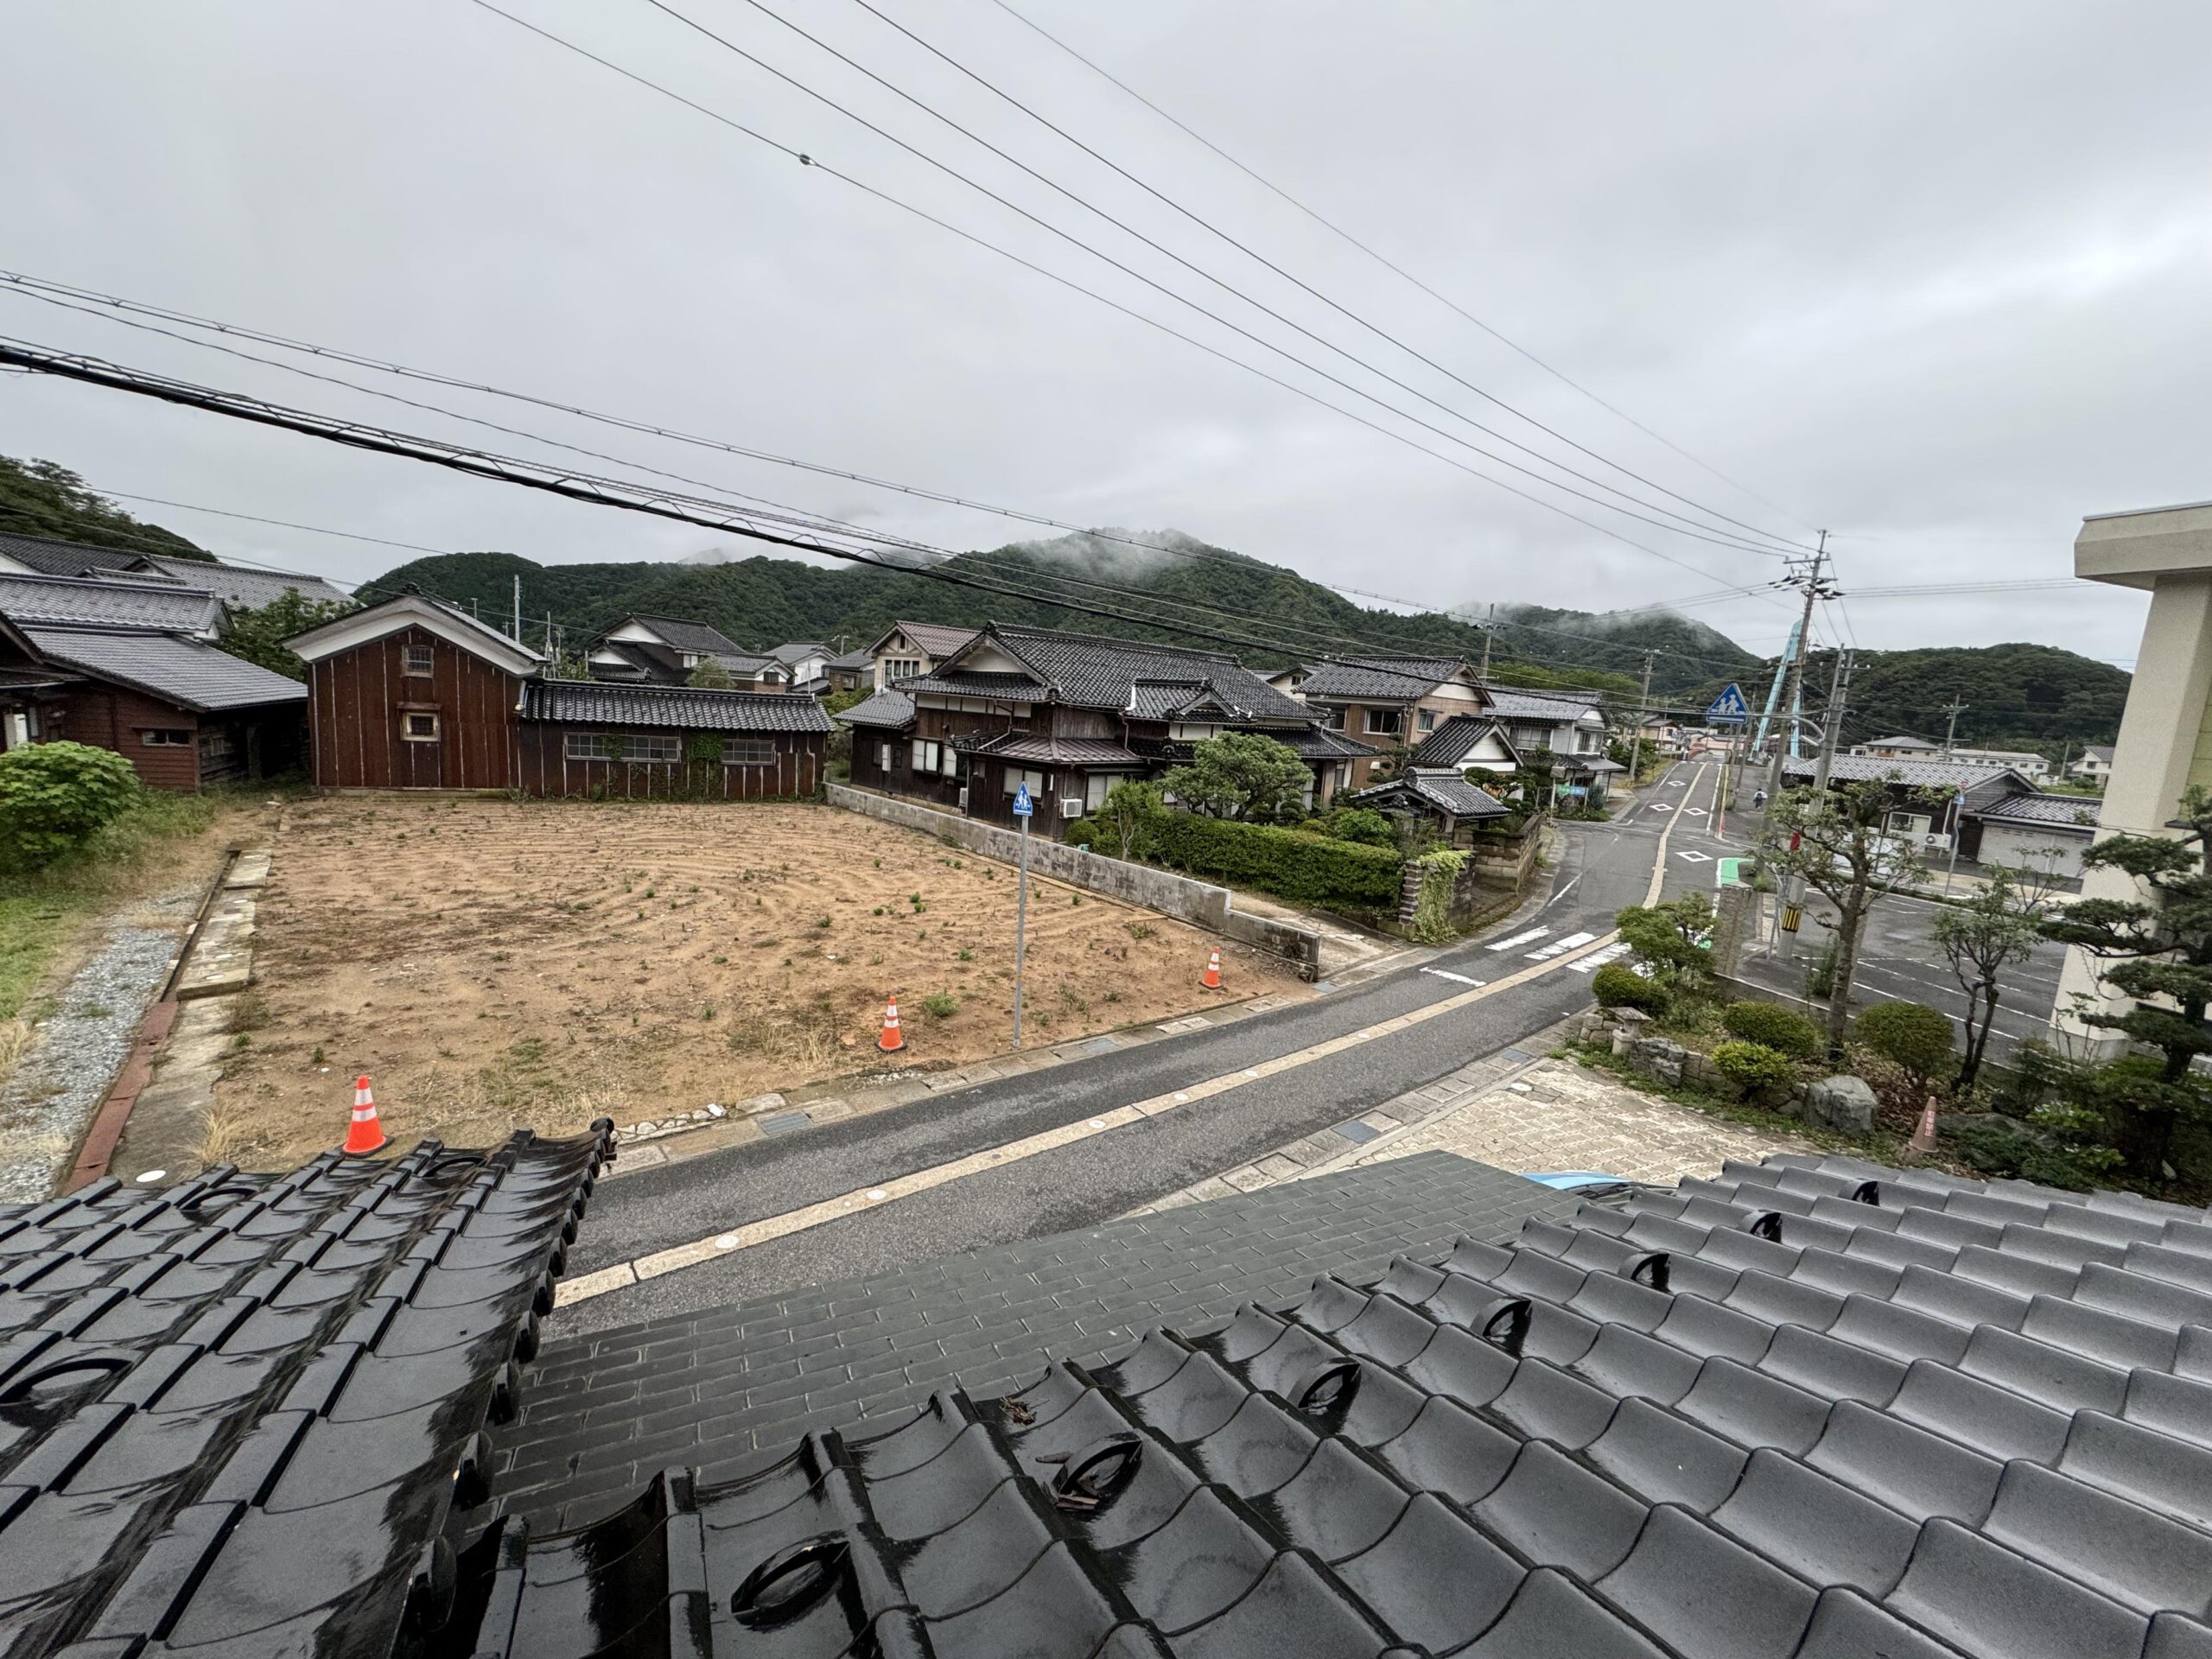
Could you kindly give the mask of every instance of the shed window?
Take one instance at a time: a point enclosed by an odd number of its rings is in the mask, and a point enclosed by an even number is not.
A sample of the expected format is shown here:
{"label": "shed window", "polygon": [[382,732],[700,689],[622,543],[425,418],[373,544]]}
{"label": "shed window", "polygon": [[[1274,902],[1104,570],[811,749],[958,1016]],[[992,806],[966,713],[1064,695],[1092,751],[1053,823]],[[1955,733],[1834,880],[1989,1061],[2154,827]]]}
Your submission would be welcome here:
{"label": "shed window", "polygon": [[429,644],[410,644],[403,646],[403,673],[407,676],[429,677],[434,674],[434,649]]}
{"label": "shed window", "polygon": [[916,773],[935,772],[948,779],[957,776],[958,769],[958,753],[950,744],[936,741],[916,740],[912,743],[911,765]]}
{"label": "shed window", "polygon": [[632,734],[572,732],[564,735],[564,756],[570,760],[620,760],[642,764],[673,764],[682,760],[682,739],[673,735],[654,734]]}
{"label": "shed window", "polygon": [[403,715],[402,734],[404,741],[411,742],[436,742],[440,737],[439,715],[435,713],[407,713]]}
{"label": "shed window", "polygon": [[775,765],[778,758],[776,746],[772,740],[725,738],[722,747],[723,765],[739,766],[764,766]]}
{"label": "shed window", "polygon": [[141,731],[142,744],[148,747],[188,747],[194,742],[194,734],[190,730],[180,728],[150,728]]}

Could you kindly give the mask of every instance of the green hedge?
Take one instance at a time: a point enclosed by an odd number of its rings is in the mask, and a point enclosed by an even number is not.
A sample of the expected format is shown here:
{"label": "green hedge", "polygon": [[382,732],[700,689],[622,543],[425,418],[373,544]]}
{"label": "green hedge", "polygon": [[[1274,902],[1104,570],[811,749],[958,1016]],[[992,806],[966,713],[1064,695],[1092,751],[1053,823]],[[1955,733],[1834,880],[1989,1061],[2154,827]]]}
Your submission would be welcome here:
{"label": "green hedge", "polygon": [[1151,827],[1148,851],[1154,861],[1202,877],[1213,877],[1294,900],[1363,910],[1394,909],[1399,901],[1402,863],[1396,852],[1287,829],[1170,811]]}

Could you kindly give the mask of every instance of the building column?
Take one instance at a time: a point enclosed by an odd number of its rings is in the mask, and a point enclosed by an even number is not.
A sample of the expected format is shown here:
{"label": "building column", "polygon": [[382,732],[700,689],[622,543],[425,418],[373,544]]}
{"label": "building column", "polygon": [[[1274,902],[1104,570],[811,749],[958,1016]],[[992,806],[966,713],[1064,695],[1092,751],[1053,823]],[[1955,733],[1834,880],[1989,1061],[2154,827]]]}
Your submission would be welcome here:
{"label": "building column", "polygon": [[[2120,834],[2169,836],[2183,796],[2192,785],[2212,785],[2212,725],[2206,717],[2212,697],[2212,510],[2202,507],[2119,515],[2088,521],[2076,544],[2076,571],[2080,575],[2152,590],[2152,597],[2101,812],[2099,841]],[[2081,1058],[2109,1058],[2124,1049],[2123,1036],[2082,1023],[2082,1014],[2121,1011],[2130,1001],[2104,986],[2100,961],[2078,947],[2069,947],[2052,1025],[2063,1049]],[[2124,873],[2094,867],[2084,872],[2083,896],[2127,901],[2150,899],[2150,890]]]}

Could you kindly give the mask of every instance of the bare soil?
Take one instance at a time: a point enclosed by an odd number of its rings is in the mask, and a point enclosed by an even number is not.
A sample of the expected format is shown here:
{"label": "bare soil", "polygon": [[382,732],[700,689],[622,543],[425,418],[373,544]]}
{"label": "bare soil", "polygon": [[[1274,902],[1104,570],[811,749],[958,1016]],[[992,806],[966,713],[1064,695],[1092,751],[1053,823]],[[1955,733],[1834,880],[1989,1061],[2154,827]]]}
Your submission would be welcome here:
{"label": "bare soil", "polygon": [[[515,1126],[569,1133],[604,1115],[622,1124],[895,1066],[958,1065],[1008,1050],[1015,873],[928,836],[827,806],[522,802],[345,797],[292,804],[283,810],[258,921],[254,1011],[218,1091],[211,1151],[231,1161],[287,1167],[342,1135],[356,1071],[372,1076],[385,1133],[402,1143],[433,1134],[456,1146],[494,1143]],[[1288,967],[1187,925],[1031,876],[1024,1029],[1032,1046],[1178,1015],[1232,998],[1301,988]],[[897,995],[907,1047],[895,1057],[876,1050],[886,998]],[[1198,976],[1212,946],[1224,950],[1225,988],[1204,992]]]}

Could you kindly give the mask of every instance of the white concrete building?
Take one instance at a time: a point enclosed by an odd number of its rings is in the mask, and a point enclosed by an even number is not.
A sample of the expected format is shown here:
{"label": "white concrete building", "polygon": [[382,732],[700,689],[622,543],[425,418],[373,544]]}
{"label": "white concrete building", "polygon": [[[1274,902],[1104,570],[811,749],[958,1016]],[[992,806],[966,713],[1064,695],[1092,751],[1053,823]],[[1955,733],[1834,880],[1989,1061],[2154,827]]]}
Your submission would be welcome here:
{"label": "white concrete building", "polygon": [[[2192,785],[2212,785],[2212,503],[2101,515],[2086,520],[2075,544],[2076,576],[2141,589],[2152,596],[2101,810],[2100,840],[2114,834],[2168,835],[2183,797]],[[2114,1052],[2120,1039],[2081,1024],[2072,1013],[2077,995],[2106,1008],[2125,1006],[2098,978],[2095,960],[2077,949],[2069,949],[2054,1024],[2075,1049]],[[2132,877],[2094,868],[2084,877],[2088,896],[2131,899],[2139,894]]]}

